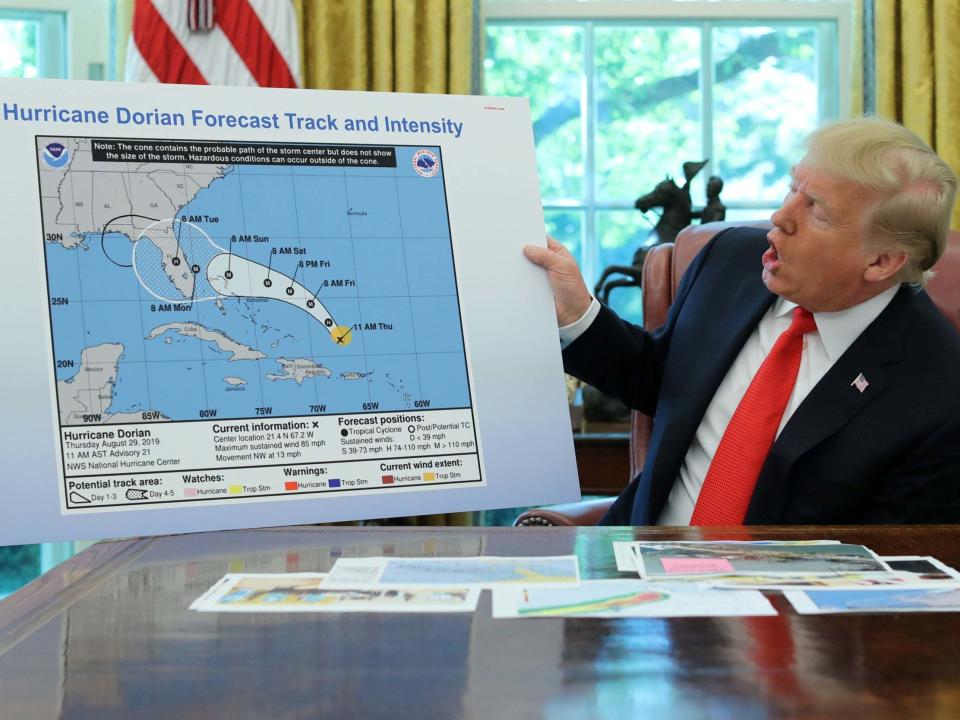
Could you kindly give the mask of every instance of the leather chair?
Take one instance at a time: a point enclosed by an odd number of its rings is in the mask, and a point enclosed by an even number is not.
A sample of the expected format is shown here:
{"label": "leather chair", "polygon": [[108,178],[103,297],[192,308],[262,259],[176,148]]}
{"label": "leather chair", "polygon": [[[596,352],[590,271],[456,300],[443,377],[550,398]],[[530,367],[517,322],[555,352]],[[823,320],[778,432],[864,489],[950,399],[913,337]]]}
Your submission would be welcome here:
{"label": "leather chair", "polygon": [[[656,246],[647,254],[642,271],[642,286],[643,326],[651,331],[663,325],[683,273],[701,248],[719,231],[732,226],[769,227],[769,221],[748,223],[722,222],[688,226],[678,234],[675,242]],[[929,281],[926,289],[935,304],[960,333],[960,231],[952,230],[949,236],[946,250],[934,268],[936,275]],[[604,498],[529,510],[518,517],[514,526],[595,525],[612,503],[614,498]],[[630,477],[624,479],[626,485],[643,467],[652,427],[652,418],[635,410],[632,414],[629,449],[630,457]]]}

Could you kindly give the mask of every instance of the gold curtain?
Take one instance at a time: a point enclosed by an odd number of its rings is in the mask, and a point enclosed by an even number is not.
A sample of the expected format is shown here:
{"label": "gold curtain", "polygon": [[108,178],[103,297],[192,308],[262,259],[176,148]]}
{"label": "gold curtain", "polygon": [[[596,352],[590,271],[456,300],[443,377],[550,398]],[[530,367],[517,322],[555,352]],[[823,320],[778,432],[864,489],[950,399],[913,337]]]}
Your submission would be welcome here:
{"label": "gold curtain", "polygon": [[132,29],[132,19],[135,0],[117,0],[114,12],[115,36],[115,45],[113,49],[116,72],[116,79],[123,80],[125,76],[125,63],[129,40]]}
{"label": "gold curtain", "polygon": [[[877,114],[897,120],[927,141],[956,172],[960,172],[960,36],[960,0],[875,0]],[[960,206],[954,209],[953,226],[960,227]]]}
{"label": "gold curtain", "polygon": [[465,94],[471,92],[474,0],[295,0],[301,21],[305,87],[330,89]]}
{"label": "gold curtain", "polygon": [[851,63],[851,94],[850,117],[860,117],[864,112],[864,78],[863,55],[864,51],[863,22],[863,0],[854,0],[852,11],[851,23],[853,27],[851,49],[852,54]]}

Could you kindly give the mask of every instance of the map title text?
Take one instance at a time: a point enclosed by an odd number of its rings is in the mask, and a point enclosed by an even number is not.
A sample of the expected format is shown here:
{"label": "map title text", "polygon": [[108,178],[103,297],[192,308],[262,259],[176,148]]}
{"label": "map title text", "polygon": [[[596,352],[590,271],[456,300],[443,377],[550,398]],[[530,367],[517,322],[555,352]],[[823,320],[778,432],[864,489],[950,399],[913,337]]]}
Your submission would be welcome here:
{"label": "map title text", "polygon": [[287,130],[311,132],[343,131],[348,132],[429,134],[450,136],[460,138],[464,130],[464,123],[448,117],[432,118],[415,118],[382,114],[376,114],[366,117],[340,117],[327,113],[307,115],[296,112],[277,112],[258,114],[210,112],[201,108],[192,109],[188,112],[172,112],[159,109],[140,110],[118,105],[109,111],[105,109],[60,107],[56,105],[27,107],[14,102],[3,101],[2,106],[3,121],[41,123],[51,122],[142,127],[188,127],[218,129],[227,128]]}

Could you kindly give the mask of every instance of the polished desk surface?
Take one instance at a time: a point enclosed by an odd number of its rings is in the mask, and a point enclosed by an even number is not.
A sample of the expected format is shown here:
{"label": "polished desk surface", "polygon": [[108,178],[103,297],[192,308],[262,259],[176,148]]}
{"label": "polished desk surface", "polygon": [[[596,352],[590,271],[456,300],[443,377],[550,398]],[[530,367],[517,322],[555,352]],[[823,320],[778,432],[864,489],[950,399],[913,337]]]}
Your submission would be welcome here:
{"label": "polished desk surface", "polygon": [[960,718],[960,613],[798,616],[780,595],[771,595],[780,616],[758,618],[493,620],[487,592],[475,614],[222,614],[189,612],[188,605],[226,572],[325,571],[340,557],[375,556],[579,555],[583,577],[616,576],[610,540],[829,538],[866,545],[884,555],[930,554],[960,567],[960,527],[888,528],[756,528],[746,531],[639,528],[412,528],[296,527],[127,540],[97,544],[0,603],[0,717],[5,718],[419,718],[781,718],[785,717]]}

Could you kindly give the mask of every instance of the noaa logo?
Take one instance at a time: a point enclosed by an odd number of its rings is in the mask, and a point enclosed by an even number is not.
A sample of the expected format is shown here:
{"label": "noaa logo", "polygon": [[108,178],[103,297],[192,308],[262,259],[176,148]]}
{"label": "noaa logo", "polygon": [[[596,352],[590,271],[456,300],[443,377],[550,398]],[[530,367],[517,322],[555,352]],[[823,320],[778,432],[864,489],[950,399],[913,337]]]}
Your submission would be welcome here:
{"label": "noaa logo", "polygon": [[52,168],[61,168],[65,166],[70,158],[69,152],[65,146],[58,142],[53,142],[46,145],[42,152],[42,158],[47,165]]}
{"label": "noaa logo", "polygon": [[412,159],[412,163],[415,171],[422,177],[434,177],[438,172],[440,167],[439,160],[436,154],[429,150],[425,149],[421,149],[414,153]]}

